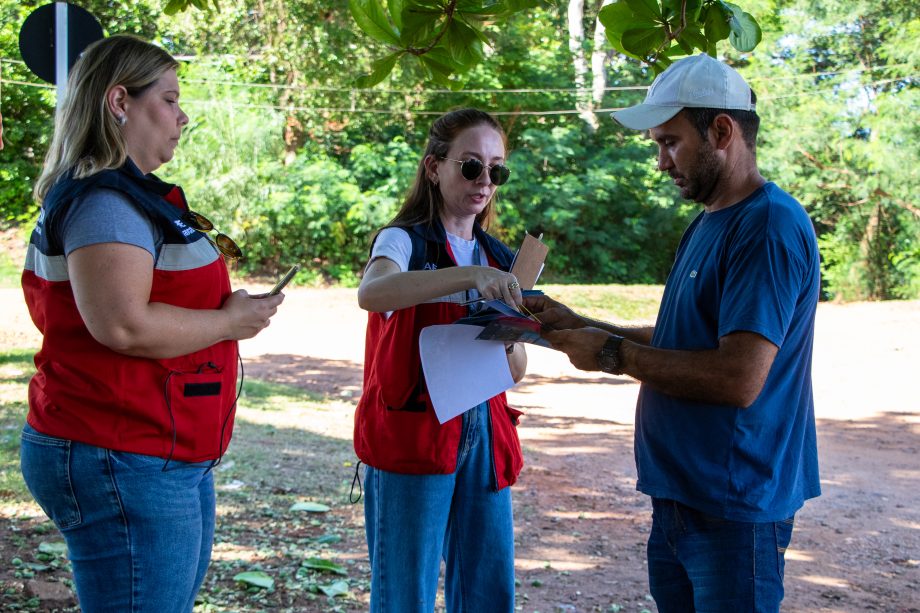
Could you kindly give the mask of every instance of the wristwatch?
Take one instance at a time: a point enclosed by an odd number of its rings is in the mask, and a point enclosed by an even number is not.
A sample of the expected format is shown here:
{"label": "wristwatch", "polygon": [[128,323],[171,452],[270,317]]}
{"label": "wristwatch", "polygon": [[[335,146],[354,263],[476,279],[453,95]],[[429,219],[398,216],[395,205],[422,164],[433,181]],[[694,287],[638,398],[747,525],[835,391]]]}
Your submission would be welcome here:
{"label": "wristwatch", "polygon": [[624,339],[622,336],[615,335],[611,335],[596,356],[597,363],[601,371],[613,374],[619,374],[623,371],[619,353],[621,344]]}

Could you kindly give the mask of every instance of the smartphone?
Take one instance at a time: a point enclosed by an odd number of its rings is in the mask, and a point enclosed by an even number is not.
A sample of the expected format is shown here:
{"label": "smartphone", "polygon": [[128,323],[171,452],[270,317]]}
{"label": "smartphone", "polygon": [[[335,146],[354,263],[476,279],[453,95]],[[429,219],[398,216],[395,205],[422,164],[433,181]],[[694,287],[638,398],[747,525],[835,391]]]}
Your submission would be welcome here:
{"label": "smartphone", "polygon": [[268,293],[267,296],[272,296],[278,294],[293,278],[299,270],[301,265],[295,263],[287,272]]}

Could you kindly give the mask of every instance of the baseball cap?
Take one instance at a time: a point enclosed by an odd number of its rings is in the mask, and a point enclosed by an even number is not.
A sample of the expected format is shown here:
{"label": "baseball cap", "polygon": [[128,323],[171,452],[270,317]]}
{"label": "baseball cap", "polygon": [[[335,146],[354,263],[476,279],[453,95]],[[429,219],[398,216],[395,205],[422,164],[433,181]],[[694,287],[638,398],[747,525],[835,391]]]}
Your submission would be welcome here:
{"label": "baseball cap", "polygon": [[627,128],[645,130],[656,127],[668,121],[685,107],[728,109],[755,111],[755,105],[752,101],[751,90],[740,74],[730,67],[705,53],[684,58],[673,63],[654,80],[643,103],[612,113],[612,118]]}

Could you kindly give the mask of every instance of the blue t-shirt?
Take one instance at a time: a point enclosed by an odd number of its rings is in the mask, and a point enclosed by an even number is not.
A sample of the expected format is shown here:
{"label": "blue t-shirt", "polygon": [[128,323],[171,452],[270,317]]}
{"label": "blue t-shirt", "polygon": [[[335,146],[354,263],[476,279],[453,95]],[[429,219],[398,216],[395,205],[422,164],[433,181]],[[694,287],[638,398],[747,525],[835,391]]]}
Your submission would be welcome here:
{"label": "blue t-shirt", "polygon": [[705,350],[717,348],[721,337],[737,331],[757,332],[779,348],[761,394],[747,409],[676,398],[642,384],[637,405],[635,447],[639,490],[654,497],[676,500],[705,513],[735,521],[766,522],[790,518],[806,499],[820,495],[811,372],[814,320],[820,286],[819,258],[813,225],[799,202],[770,182],[736,205],[710,213],[702,212],[691,224],[683,236],[666,285],[651,345],[664,349]]}

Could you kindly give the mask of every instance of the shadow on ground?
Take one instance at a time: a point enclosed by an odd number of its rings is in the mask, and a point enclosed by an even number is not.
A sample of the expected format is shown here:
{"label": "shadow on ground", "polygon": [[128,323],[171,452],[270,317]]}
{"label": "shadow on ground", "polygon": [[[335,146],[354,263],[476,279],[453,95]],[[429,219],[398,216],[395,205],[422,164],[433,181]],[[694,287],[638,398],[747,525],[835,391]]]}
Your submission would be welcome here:
{"label": "shadow on ground", "polygon": [[[217,471],[219,516],[213,562],[202,593],[202,611],[365,611],[369,578],[363,530],[363,505],[349,503],[355,460],[349,435],[318,434],[325,420],[349,420],[362,381],[359,364],[291,355],[275,355],[246,360],[247,377],[294,385],[316,396],[347,400],[331,409],[305,408],[295,415],[241,408],[233,444]],[[644,549],[650,522],[649,499],[635,491],[631,424],[559,415],[548,408],[531,410],[520,426],[526,465],[514,490],[518,603],[523,611],[655,611],[648,599]],[[819,446],[824,494],[801,509],[787,559],[785,611],[920,611],[916,596],[920,591],[920,514],[916,495],[920,474],[920,413],[886,413],[858,421],[820,420]],[[0,580],[6,602],[41,610],[53,610],[39,603],[32,606],[23,591],[25,580],[8,561],[47,565],[38,555],[40,543],[61,540],[32,503],[12,491],[1,493]],[[262,571],[274,580],[273,590],[241,587],[233,578],[242,571]],[[33,573],[37,579],[56,583],[68,579],[66,560]],[[19,404],[4,404],[4,434],[14,430],[25,409]],[[343,579],[354,598],[331,600],[323,593]],[[290,510],[296,502],[318,502],[331,507],[325,514]],[[334,563],[343,574],[314,570],[315,558]],[[540,380],[526,383],[536,395]],[[617,379],[604,378],[598,383],[620,385]]]}

